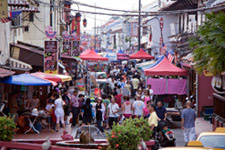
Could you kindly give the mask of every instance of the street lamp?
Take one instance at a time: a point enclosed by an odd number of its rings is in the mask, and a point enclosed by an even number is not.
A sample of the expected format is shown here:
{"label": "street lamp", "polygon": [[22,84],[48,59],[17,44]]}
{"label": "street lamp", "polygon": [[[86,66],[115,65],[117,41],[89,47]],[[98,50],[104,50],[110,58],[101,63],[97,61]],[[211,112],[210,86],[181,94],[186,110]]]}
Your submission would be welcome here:
{"label": "street lamp", "polygon": [[76,17],[75,15],[76,21],[80,22],[81,20],[81,14],[79,13],[80,12],[76,13]]}
{"label": "street lamp", "polygon": [[83,26],[86,27],[87,25],[87,19],[83,19]]}

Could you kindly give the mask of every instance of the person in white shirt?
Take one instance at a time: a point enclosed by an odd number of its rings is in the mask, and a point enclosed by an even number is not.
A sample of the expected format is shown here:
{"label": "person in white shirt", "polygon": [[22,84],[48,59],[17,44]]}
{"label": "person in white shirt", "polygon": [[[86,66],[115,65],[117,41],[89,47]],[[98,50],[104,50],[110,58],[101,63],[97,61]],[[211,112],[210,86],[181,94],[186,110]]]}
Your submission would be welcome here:
{"label": "person in white shirt", "polygon": [[55,103],[55,111],[56,121],[57,127],[59,130],[59,126],[60,120],[63,126],[63,128],[65,128],[64,119],[64,112],[63,105],[63,101],[60,97],[59,94],[55,94],[54,96],[56,100],[55,99],[54,105]]}
{"label": "person in white shirt", "polygon": [[119,106],[116,102],[116,101],[115,97],[113,97],[110,104],[108,105],[107,116],[109,120],[109,125],[111,129],[114,121],[116,124],[118,121],[119,113],[118,113],[120,110]]}
{"label": "person in white shirt", "polygon": [[148,88],[151,100],[153,100],[153,95],[154,91],[151,89],[151,85],[149,83]]}
{"label": "person in white shirt", "polygon": [[143,113],[143,109],[145,106],[144,102],[143,102],[139,96],[138,97],[137,95],[136,100],[133,104],[133,113],[135,118],[140,118],[141,117]]}
{"label": "person in white shirt", "polygon": [[134,76],[132,80],[133,89],[133,95],[131,96],[136,96],[134,94],[136,94],[139,84],[140,81],[137,79],[137,76]]}

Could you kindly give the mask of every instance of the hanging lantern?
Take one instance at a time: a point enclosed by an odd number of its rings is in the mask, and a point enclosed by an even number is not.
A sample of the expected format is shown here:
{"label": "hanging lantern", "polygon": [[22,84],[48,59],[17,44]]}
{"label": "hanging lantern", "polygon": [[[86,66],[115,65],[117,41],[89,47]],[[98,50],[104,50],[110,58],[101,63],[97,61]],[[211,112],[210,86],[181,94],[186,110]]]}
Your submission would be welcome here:
{"label": "hanging lantern", "polygon": [[83,26],[86,27],[87,25],[87,19],[83,19]]}
{"label": "hanging lantern", "polygon": [[78,11],[78,14],[77,12],[75,17],[77,22],[80,22],[81,20],[81,15]]}

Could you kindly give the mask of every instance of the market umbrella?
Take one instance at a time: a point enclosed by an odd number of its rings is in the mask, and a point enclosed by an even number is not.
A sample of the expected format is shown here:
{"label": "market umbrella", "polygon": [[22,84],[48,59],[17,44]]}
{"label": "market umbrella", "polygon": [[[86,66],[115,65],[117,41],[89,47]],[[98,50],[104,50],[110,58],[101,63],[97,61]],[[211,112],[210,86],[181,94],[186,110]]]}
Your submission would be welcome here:
{"label": "market umbrella", "polygon": [[60,78],[62,81],[62,82],[71,81],[72,79],[72,77],[67,75],[55,74],[50,74]]}
{"label": "market umbrella", "polygon": [[129,56],[129,59],[154,59],[154,56],[152,56],[148,54],[141,48],[138,52]]}
{"label": "market umbrella", "polygon": [[51,85],[51,82],[47,81],[31,75],[27,73],[23,73],[25,74],[15,75],[1,79],[0,82],[1,83],[12,84],[17,85],[32,86],[44,86]]}
{"label": "market umbrella", "polygon": [[146,68],[144,72],[146,76],[161,75],[183,75],[187,76],[188,75],[186,70],[180,68],[171,63],[165,56],[161,56],[163,57],[157,61],[155,65],[154,63],[153,66],[151,68],[147,69]]}
{"label": "market umbrella", "polygon": [[104,61],[108,61],[108,58],[103,57],[99,55],[93,50],[90,51],[90,52],[84,55],[80,56],[81,59],[86,60],[95,60]]}
{"label": "market umbrella", "polygon": [[39,78],[44,79],[45,79],[56,82],[62,82],[62,79],[61,78],[54,75],[41,72],[37,72],[35,73],[31,73],[31,75],[32,75]]}

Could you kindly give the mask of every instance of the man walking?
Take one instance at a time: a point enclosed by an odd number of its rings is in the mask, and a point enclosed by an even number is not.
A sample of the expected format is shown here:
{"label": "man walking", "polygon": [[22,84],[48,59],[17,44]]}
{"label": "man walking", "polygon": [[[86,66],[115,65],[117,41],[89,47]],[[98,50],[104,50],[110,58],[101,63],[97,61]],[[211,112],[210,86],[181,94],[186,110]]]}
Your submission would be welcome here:
{"label": "man walking", "polygon": [[184,139],[184,140],[186,144],[186,146],[188,142],[191,141],[195,140],[196,136],[195,129],[195,124],[196,116],[195,112],[191,107],[191,103],[192,102],[188,101],[186,103],[186,109],[185,109],[182,111],[181,120],[182,118],[181,123],[181,128],[183,129]]}
{"label": "man walking", "polygon": [[79,108],[79,99],[77,97],[78,92],[76,89],[73,93],[73,95],[71,97],[72,113],[73,114],[72,121],[72,127],[75,127],[77,119],[78,116],[80,111]]}

